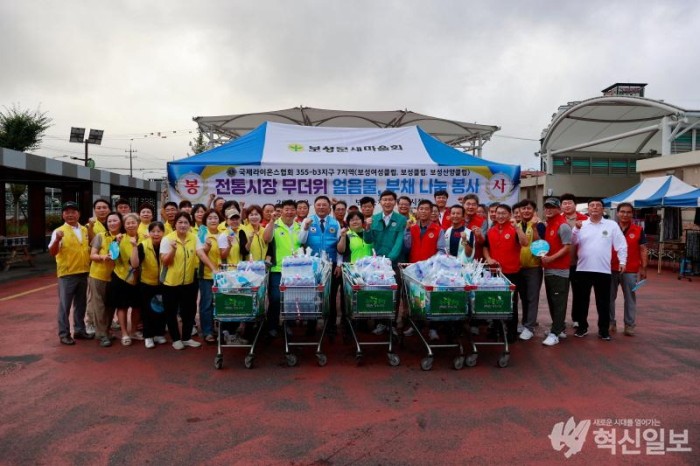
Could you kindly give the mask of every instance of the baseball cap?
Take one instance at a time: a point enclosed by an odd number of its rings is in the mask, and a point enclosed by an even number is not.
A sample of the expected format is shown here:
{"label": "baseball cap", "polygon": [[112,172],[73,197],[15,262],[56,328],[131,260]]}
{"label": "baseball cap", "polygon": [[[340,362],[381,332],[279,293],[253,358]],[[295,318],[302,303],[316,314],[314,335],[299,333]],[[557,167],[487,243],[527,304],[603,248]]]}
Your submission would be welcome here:
{"label": "baseball cap", "polygon": [[73,209],[79,211],[79,207],[77,203],[70,201],[66,202],[65,202],[62,207],[62,211],[68,210],[69,209]]}
{"label": "baseball cap", "polygon": [[238,216],[240,217],[240,215],[239,211],[235,208],[230,208],[225,211],[225,217],[228,219]]}
{"label": "baseball cap", "polygon": [[550,197],[545,199],[544,204],[545,208],[546,206],[557,207],[557,208],[561,207],[561,203],[559,199],[554,197]]}

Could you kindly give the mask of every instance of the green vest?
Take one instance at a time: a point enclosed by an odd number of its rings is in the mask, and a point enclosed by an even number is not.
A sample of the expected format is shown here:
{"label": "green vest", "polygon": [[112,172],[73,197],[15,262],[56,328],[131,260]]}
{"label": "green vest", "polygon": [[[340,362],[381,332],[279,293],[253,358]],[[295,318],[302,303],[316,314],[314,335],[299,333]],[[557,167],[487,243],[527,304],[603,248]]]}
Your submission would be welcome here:
{"label": "green vest", "polygon": [[358,260],[364,257],[372,256],[372,245],[365,242],[363,238],[358,235],[358,233],[351,231],[347,232],[347,237],[349,240],[349,247],[351,255],[350,260],[351,263],[354,263]]}
{"label": "green vest", "polygon": [[272,272],[281,272],[282,268],[282,260],[286,257],[291,256],[301,245],[299,238],[299,234],[301,230],[301,225],[295,221],[291,228],[291,235],[287,226],[283,223],[281,219],[277,219],[274,231],[275,255],[275,264],[271,269]]}

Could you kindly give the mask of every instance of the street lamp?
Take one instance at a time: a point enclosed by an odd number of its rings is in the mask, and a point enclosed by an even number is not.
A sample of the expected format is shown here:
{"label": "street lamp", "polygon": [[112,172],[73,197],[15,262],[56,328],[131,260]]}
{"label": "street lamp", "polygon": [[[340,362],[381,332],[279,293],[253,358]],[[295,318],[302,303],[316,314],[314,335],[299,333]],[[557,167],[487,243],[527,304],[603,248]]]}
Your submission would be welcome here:
{"label": "street lamp", "polygon": [[[76,143],[84,143],[85,149],[84,163],[86,167],[93,168],[95,167],[94,159],[88,159],[88,144],[101,145],[104,131],[100,130],[90,129],[89,135],[87,139],[84,139],[85,133],[85,128],[71,127],[70,137],[69,141]],[[82,160],[76,157],[71,157],[73,159]]]}

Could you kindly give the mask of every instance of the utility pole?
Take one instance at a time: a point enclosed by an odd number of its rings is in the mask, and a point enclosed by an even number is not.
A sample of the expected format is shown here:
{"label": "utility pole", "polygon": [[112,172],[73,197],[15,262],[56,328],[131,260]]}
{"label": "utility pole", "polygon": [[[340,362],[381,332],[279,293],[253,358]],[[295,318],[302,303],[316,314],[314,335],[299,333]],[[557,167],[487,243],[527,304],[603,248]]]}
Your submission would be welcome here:
{"label": "utility pole", "polygon": [[130,146],[128,150],[126,150],[124,151],[129,153],[130,167],[130,176],[133,177],[133,165],[132,161],[133,157],[133,153],[134,153],[138,152],[134,149],[132,149],[132,146],[133,138],[130,143]]}

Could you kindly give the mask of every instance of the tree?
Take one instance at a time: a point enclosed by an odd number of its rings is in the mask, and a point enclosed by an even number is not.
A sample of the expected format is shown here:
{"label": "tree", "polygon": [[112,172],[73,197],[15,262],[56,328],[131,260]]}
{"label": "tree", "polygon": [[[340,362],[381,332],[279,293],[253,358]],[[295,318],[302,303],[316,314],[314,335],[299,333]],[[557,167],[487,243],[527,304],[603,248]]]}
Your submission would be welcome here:
{"label": "tree", "polygon": [[15,105],[9,109],[6,106],[4,112],[0,112],[0,147],[7,148],[23,152],[35,149],[39,147],[45,132],[52,124],[52,120],[47,116],[46,112],[41,112],[39,108],[33,111],[20,109]]}
{"label": "tree", "polygon": [[[4,112],[0,112],[0,147],[11,149],[23,152],[35,149],[39,147],[45,132],[52,124],[52,121],[45,112],[41,112],[38,108],[34,111],[22,109],[14,105],[9,110],[6,106]],[[18,184],[10,184],[10,191],[12,199],[16,232],[19,228],[19,214],[21,197],[25,193],[26,185]]]}
{"label": "tree", "polygon": [[208,145],[204,140],[204,136],[200,128],[197,131],[197,136],[191,141],[190,141],[189,145],[193,153],[190,155],[195,155],[203,152],[208,149]]}

